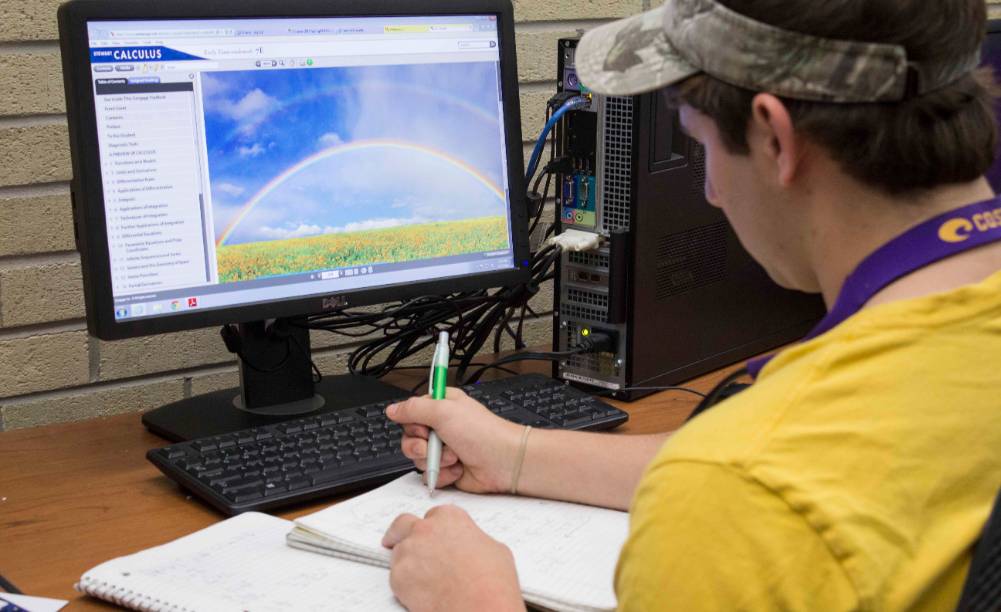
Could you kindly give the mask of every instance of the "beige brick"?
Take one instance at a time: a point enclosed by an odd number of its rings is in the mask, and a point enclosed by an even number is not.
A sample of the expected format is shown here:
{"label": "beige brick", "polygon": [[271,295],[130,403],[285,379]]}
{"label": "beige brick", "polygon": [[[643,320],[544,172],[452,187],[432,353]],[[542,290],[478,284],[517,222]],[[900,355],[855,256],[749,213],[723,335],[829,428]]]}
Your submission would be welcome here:
{"label": "beige brick", "polygon": [[64,123],[36,125],[20,127],[9,127],[0,129],[0,186],[22,185],[69,180],[72,174],[69,151],[67,129]]}
{"label": "beige brick", "polygon": [[7,256],[73,250],[74,246],[72,211],[68,193],[57,195],[46,195],[31,197],[0,197],[0,257]]}
{"label": "beige brick", "polygon": [[617,18],[635,14],[641,11],[643,6],[642,0],[552,0],[548,1],[536,0],[513,0],[515,18],[517,22],[534,21],[555,21],[571,19],[588,19]]}
{"label": "beige brick", "polygon": [[519,76],[519,82],[525,82],[553,81],[557,78],[557,40],[561,38],[574,37],[578,34],[575,30],[556,30],[552,31],[530,32],[517,33],[516,41]]}
{"label": "beige brick", "polygon": [[[545,124],[546,106],[547,101],[555,92],[555,84],[550,88],[535,87],[521,91],[521,116],[523,141],[534,145]],[[530,157],[527,153],[525,159],[526,165]]]}
{"label": "beige brick", "polygon": [[[179,380],[143,383],[111,388],[83,389],[78,393],[4,405],[0,404],[5,429],[15,429],[68,421],[75,421],[124,413],[146,411],[183,398],[183,381]],[[137,416],[135,427],[140,427]]]}
{"label": "beige brick", "polygon": [[350,351],[328,351],[323,353],[314,354],[314,362],[321,373],[325,376],[335,376],[348,373],[348,360]]}
{"label": "beige brick", "polygon": [[50,51],[12,52],[4,51],[0,52],[0,115],[18,115],[63,113],[65,109],[59,50],[54,48]]}
{"label": "beige brick", "polygon": [[58,33],[56,15],[56,10],[62,0],[0,0],[0,14],[4,15],[0,23],[0,40],[5,41],[32,40],[58,40]]}
{"label": "beige brick", "polygon": [[0,319],[4,327],[10,327],[83,318],[84,308],[81,273],[79,260],[74,257],[74,261],[13,267],[0,267]]}
{"label": "beige brick", "polygon": [[195,396],[225,389],[233,388],[239,386],[239,376],[236,367],[220,372],[215,372],[208,374],[198,374],[190,377],[191,391],[191,395]]}
{"label": "beige brick", "polygon": [[89,381],[89,363],[86,331],[82,330],[11,338],[0,340],[0,397],[8,397],[84,384]]}
{"label": "beige brick", "polygon": [[102,381],[203,366],[235,362],[235,357],[226,350],[217,327],[115,341],[98,341],[100,359],[99,376]]}

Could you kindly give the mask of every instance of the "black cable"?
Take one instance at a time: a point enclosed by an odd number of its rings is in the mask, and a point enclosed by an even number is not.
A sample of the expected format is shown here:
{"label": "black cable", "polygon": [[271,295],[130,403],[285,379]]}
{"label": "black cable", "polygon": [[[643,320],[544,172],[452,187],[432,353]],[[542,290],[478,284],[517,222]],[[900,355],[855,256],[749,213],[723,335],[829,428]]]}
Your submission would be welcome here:
{"label": "black cable", "polygon": [[600,392],[595,395],[602,396],[610,396],[616,393],[622,392],[641,391],[678,391],[693,394],[705,399],[706,394],[687,387],[677,386],[659,386],[647,387],[639,386],[637,387],[628,387]]}
{"label": "black cable", "polygon": [[732,373],[725,378],[713,388],[686,419],[687,422],[704,412],[735,392],[730,386],[738,379],[749,374],[746,366]]}
{"label": "black cable", "polygon": [[[422,386],[426,387],[428,383],[421,381],[411,387],[410,392],[416,394]],[[496,368],[512,375],[519,375],[520,373],[512,369],[501,366],[496,366]],[[431,366],[416,366],[422,369],[428,370]],[[471,365],[490,365],[488,364],[476,363]],[[406,369],[404,368],[397,368],[395,370]],[[407,369],[414,369],[412,368],[405,368]]]}
{"label": "black cable", "polygon": [[0,589],[10,594],[22,594],[22,592],[9,581],[4,577],[0,574]]}
{"label": "black cable", "polygon": [[487,370],[496,368],[501,365],[518,361],[529,360],[556,361],[568,357],[583,353],[583,348],[569,351],[541,353],[530,352],[522,353],[506,356],[476,370],[462,383],[463,385],[474,384]]}

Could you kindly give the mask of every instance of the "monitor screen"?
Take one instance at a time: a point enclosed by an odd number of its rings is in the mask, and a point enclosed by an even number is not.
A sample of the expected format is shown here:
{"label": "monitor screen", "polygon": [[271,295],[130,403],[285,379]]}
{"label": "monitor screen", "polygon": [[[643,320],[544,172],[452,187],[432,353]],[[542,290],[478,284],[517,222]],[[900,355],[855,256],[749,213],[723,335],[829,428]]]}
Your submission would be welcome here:
{"label": "monitor screen", "polygon": [[[1001,81],[1001,20],[991,20],[988,25],[987,34],[982,49],[982,60],[984,65],[992,67],[997,78]],[[986,176],[995,192],[1001,193],[1001,156],[998,156]],[[997,103],[996,108],[996,115],[1001,124],[1001,103]]]}
{"label": "monitor screen", "polygon": [[112,315],[115,322],[168,318],[191,313],[475,275],[518,268],[510,194],[509,160],[497,15],[471,15],[122,20],[91,20],[86,25],[103,208]]}

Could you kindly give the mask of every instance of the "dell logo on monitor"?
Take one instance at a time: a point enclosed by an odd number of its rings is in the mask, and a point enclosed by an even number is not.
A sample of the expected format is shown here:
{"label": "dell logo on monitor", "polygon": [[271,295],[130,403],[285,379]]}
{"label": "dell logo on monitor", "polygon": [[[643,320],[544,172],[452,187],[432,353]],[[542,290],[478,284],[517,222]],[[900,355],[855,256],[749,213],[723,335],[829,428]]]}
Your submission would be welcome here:
{"label": "dell logo on monitor", "polygon": [[322,298],[322,310],[328,310],[335,309],[344,307],[348,305],[347,300],[344,296],[333,295],[335,296],[331,296]]}

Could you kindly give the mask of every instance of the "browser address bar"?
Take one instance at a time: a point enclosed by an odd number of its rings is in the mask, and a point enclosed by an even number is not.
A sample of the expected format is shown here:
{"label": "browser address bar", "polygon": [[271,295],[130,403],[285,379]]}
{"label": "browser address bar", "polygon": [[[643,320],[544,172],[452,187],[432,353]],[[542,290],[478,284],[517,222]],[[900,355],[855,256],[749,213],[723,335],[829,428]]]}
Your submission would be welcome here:
{"label": "browser address bar", "polygon": [[265,43],[253,45],[219,45],[191,47],[178,45],[178,50],[187,51],[211,59],[251,57],[319,57],[353,55],[375,55],[429,53],[449,53],[496,48],[496,40],[487,39],[469,40],[452,39],[420,40],[337,41],[325,42],[293,43]]}
{"label": "browser address bar", "polygon": [[186,30],[151,30],[147,31],[137,30],[112,30],[107,32],[109,38],[146,39],[160,38],[167,39],[177,37],[205,37],[207,38],[225,36],[231,36],[235,33],[235,29],[188,29]]}

